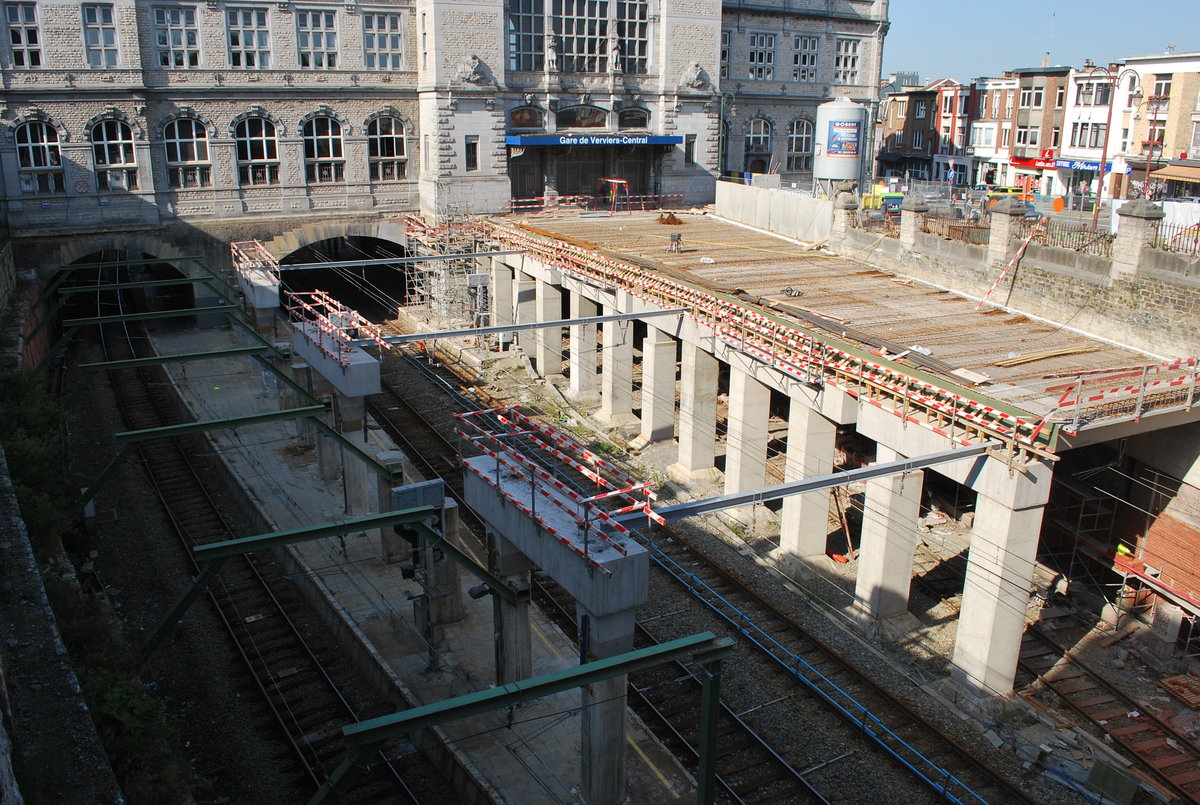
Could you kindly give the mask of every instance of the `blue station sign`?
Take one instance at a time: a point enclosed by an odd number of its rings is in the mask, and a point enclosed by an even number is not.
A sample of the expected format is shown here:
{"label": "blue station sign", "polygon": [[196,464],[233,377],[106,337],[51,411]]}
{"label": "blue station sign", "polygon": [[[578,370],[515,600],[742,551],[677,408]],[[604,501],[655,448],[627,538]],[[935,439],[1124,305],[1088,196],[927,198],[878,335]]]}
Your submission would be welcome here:
{"label": "blue station sign", "polygon": [[631,145],[674,145],[683,143],[683,136],[664,136],[639,134],[557,134],[555,135],[510,135],[505,138],[507,145],[518,146],[561,145],[604,146]]}
{"label": "blue station sign", "polygon": [[[1057,169],[1069,169],[1081,171],[1089,171],[1094,172],[1099,169],[1099,161],[1060,159],[1054,159],[1054,167]],[[1111,173],[1112,169],[1112,162],[1105,162],[1105,173]]]}

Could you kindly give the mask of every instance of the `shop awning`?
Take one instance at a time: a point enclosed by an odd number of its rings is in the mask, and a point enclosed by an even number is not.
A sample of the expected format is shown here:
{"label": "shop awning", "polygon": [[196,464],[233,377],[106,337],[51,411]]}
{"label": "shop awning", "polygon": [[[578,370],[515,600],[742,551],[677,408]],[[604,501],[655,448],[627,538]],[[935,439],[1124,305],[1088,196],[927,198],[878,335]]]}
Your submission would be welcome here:
{"label": "shop awning", "polygon": [[1187,166],[1180,165],[1176,166],[1169,166],[1152,172],[1151,177],[1159,179],[1172,179],[1195,183],[1200,183],[1200,166]]}

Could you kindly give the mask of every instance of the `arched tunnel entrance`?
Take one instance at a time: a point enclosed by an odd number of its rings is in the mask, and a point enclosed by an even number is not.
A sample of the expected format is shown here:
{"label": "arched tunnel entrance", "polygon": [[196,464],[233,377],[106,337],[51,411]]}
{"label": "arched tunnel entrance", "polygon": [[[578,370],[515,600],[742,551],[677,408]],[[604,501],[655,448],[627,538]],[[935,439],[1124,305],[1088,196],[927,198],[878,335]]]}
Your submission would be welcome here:
{"label": "arched tunnel entrance", "polygon": [[[71,319],[124,314],[194,309],[197,303],[197,290],[184,271],[168,260],[161,260],[154,255],[118,249],[95,251],[63,267],[70,272],[60,289],[71,291],[64,295],[62,319]],[[152,323],[155,328],[189,328],[197,325],[194,315],[158,320]],[[111,293],[95,294],[76,292],[91,286],[108,286],[117,284],[129,286],[120,289],[120,296]]]}
{"label": "arched tunnel entrance", "polygon": [[[280,259],[282,290],[286,292],[301,293],[319,290],[327,293],[371,322],[378,323],[396,318],[398,308],[411,304],[416,296],[415,287],[419,272],[406,263],[359,266],[336,264],[354,261],[370,261],[409,256],[409,251],[404,246],[387,240],[365,236],[345,236],[318,241],[293,252]],[[287,271],[287,265],[331,263],[331,267]]]}

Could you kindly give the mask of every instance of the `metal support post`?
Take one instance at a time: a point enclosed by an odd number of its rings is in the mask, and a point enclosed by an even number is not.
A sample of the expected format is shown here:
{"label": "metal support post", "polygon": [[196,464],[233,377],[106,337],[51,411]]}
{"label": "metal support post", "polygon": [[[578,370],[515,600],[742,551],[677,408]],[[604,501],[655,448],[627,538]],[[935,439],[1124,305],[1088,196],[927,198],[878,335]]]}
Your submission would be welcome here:
{"label": "metal support post", "polygon": [[700,714],[701,719],[698,751],[699,757],[698,785],[696,799],[697,805],[713,805],[716,794],[716,774],[718,719],[720,708],[720,684],[722,671],[720,658],[708,661],[701,661],[700,668],[702,675],[701,709]]}
{"label": "metal support post", "polygon": [[142,650],[139,665],[144,664],[172,630],[197,597],[202,593],[216,576],[227,560],[228,556],[220,556],[204,564],[192,584],[171,608]]}

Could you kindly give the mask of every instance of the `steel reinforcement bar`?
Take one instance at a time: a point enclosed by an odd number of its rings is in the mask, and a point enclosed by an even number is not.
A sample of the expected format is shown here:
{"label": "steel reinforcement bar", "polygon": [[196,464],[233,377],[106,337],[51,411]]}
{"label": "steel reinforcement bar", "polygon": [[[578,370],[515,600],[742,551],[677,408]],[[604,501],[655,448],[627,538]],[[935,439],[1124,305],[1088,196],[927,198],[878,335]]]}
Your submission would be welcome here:
{"label": "steel reinforcement bar", "polygon": [[659,307],[685,307],[696,322],[711,329],[723,343],[802,382],[828,385],[967,446],[994,438],[1005,444],[1010,461],[1027,461],[1033,456],[1053,459],[1058,426],[1034,419],[1030,414],[1005,410],[999,402],[971,398],[967,392],[858,350],[847,344],[803,330],[792,323],[781,321],[720,294],[692,286],[638,266],[627,264],[572,244],[547,238],[495,222],[484,222],[487,235],[507,247],[516,248],[577,280],[606,287],[621,287],[639,299]]}

